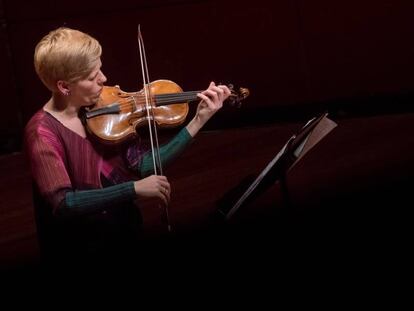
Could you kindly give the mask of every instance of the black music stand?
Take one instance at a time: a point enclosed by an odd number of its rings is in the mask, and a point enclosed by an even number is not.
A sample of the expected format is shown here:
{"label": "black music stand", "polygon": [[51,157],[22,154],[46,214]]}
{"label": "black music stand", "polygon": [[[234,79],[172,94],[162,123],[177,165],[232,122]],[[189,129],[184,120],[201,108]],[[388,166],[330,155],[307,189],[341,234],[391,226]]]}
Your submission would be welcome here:
{"label": "black music stand", "polygon": [[[290,137],[279,153],[274,157],[260,174],[252,181],[251,175],[245,179],[236,187],[228,192],[218,203],[218,214],[228,220],[243,206],[249,203],[277,182],[280,182],[282,197],[285,206],[289,206],[290,202],[286,180],[287,173],[304,155],[308,151],[314,146],[338,124],[327,118],[328,113],[325,113],[308,121],[302,129],[297,134]],[[247,184],[250,184],[240,197],[241,189],[246,189]]]}

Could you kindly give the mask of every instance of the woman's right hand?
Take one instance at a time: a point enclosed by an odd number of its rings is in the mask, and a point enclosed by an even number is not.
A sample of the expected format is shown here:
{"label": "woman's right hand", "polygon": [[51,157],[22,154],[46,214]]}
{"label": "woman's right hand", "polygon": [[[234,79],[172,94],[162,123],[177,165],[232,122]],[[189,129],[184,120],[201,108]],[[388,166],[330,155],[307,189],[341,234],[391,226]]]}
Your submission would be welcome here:
{"label": "woman's right hand", "polygon": [[170,192],[171,188],[166,176],[152,175],[142,179],[134,182],[134,186],[137,196],[146,197],[150,198],[157,197],[163,201],[167,206],[170,199]]}

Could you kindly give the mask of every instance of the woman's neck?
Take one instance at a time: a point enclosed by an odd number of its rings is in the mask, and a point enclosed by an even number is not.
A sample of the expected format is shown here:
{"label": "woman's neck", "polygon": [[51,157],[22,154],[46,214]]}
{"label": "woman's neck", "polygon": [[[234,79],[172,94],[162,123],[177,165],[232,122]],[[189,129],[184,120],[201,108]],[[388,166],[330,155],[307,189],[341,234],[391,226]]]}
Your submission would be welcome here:
{"label": "woman's neck", "polygon": [[56,101],[56,97],[51,96],[53,97],[44,105],[43,109],[49,113],[57,119],[62,124],[67,128],[76,133],[81,137],[86,138],[86,132],[81,120],[79,119],[78,114],[79,108],[75,106],[71,105],[69,101]]}
{"label": "woman's neck", "polygon": [[76,117],[78,117],[79,107],[70,104],[70,101],[66,98],[68,97],[64,97],[54,94],[53,94],[49,101],[44,105],[44,110],[45,110],[53,114],[57,114],[66,119],[70,119]]}

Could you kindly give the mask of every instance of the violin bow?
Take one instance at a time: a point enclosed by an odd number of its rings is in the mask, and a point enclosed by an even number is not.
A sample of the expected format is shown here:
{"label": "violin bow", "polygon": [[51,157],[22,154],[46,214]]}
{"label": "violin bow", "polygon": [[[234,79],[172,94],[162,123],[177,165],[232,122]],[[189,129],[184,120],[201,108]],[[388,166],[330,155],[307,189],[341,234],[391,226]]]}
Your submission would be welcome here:
{"label": "violin bow", "polygon": [[[152,154],[154,173],[156,175],[163,175],[159,144],[157,130],[157,126],[155,120],[153,109],[151,92],[149,74],[143,38],[141,32],[140,25],[138,25],[138,39],[139,53],[141,65],[141,69],[143,82],[143,86],[148,123]],[[170,222],[169,211],[168,204],[164,207],[164,211],[167,224],[167,228],[170,233],[172,229]]]}

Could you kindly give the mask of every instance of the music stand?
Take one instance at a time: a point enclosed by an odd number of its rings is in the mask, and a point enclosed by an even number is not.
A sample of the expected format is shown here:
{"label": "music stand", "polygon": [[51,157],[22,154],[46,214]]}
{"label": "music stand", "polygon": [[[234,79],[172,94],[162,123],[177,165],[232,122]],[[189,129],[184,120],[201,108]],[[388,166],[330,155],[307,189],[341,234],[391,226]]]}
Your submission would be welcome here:
{"label": "music stand", "polygon": [[230,192],[240,192],[238,188],[245,188],[248,179],[241,182],[236,188],[232,190],[219,201],[219,205],[218,212],[228,220],[237,212],[241,206],[245,205],[278,181],[280,182],[282,194],[286,205],[289,205],[289,200],[286,182],[286,175],[289,170],[313,147],[334,128],[338,125],[327,117],[328,113],[323,114],[308,121],[302,129],[296,134],[289,138],[289,139],[280,151],[269,163],[241,196],[233,204],[225,203],[229,201],[227,197],[234,195]]}

